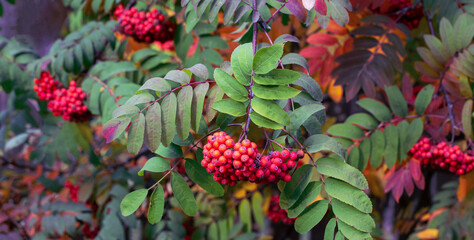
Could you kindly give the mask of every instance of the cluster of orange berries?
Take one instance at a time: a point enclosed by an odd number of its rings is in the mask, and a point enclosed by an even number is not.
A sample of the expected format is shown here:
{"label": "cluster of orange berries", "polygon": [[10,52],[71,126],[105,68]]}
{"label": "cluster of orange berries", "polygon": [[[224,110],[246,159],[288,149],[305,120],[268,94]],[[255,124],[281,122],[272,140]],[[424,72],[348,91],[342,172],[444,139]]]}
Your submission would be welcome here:
{"label": "cluster of orange berries", "polygon": [[63,186],[67,189],[69,189],[69,198],[74,202],[78,202],[78,193],[79,187],[78,185],[74,185],[68,180],[65,181],[65,186]]}
{"label": "cluster of orange berries", "polygon": [[271,196],[270,203],[267,215],[269,219],[276,223],[280,221],[281,221],[286,224],[292,224],[295,222],[296,218],[290,218],[287,216],[287,212],[285,209],[281,209],[280,205],[279,204],[279,195]]}
{"label": "cluster of orange berries", "polygon": [[462,152],[459,146],[450,146],[445,142],[441,142],[436,145],[429,139],[425,137],[418,142],[410,149],[409,154],[419,160],[420,160],[421,164],[426,166],[430,166],[434,168],[440,168],[456,174],[461,175],[465,174],[473,170],[474,166],[474,157],[468,154]]}
{"label": "cluster of orange berries", "polygon": [[120,24],[120,31],[125,34],[131,36],[138,41],[149,43],[156,41],[163,43],[173,39],[176,25],[169,20],[165,20],[164,15],[154,8],[148,12],[142,11],[138,11],[137,8],[133,7],[128,10],[121,5],[120,5],[114,10],[114,15],[118,20]]}
{"label": "cluster of orange berries", "polygon": [[218,132],[208,137],[208,143],[204,146],[203,153],[204,157],[200,164],[206,168],[209,173],[213,173],[214,180],[225,185],[233,186],[239,181],[247,181],[259,183],[270,183],[282,180],[287,182],[291,180],[291,175],[288,174],[290,170],[296,166],[298,160],[304,156],[304,151],[292,152],[291,153],[287,150],[270,152],[269,155],[262,156],[258,153],[257,144],[245,138],[242,142],[235,143],[233,139],[224,132]]}
{"label": "cluster of orange berries", "polygon": [[86,97],[86,93],[79,87],[77,87],[75,81],[71,81],[68,88],[60,88],[61,84],[52,77],[49,72],[42,72],[39,79],[34,79],[35,84],[34,89],[39,97],[40,100],[44,101],[48,101],[48,107],[52,112],[54,116],[61,116],[64,120],[72,122],[79,122],[86,121],[90,118],[91,114],[83,102]]}

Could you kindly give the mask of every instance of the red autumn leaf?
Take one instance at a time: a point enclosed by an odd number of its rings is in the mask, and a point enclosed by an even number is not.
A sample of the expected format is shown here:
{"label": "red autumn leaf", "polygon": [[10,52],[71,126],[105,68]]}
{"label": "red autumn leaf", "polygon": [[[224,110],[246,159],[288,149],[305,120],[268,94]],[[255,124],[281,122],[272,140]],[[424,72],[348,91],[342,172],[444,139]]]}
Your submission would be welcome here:
{"label": "red autumn leaf", "polygon": [[328,15],[327,14],[327,6],[325,2],[325,0],[316,0],[315,9],[318,13],[324,16]]}
{"label": "red autumn leaf", "polygon": [[312,46],[305,48],[300,51],[300,55],[306,58],[319,58],[326,54],[328,51],[326,48],[317,46]]}
{"label": "red autumn leaf", "polygon": [[307,42],[313,44],[319,44],[329,46],[331,46],[337,43],[338,41],[338,39],[334,36],[330,34],[324,33],[316,33],[311,35],[307,38]]}

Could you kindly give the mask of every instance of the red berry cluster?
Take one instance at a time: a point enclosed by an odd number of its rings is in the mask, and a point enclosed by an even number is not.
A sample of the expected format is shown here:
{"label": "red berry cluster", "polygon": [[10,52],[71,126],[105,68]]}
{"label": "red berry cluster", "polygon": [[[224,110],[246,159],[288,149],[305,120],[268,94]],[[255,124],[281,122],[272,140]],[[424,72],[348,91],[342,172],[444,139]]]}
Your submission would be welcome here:
{"label": "red berry cluster", "polygon": [[149,12],[139,11],[134,7],[129,10],[124,9],[124,8],[121,4],[115,9],[114,14],[117,18],[121,26],[120,31],[125,34],[133,37],[138,41],[150,43],[156,41],[162,42],[162,43],[173,39],[176,25],[169,20],[165,20],[165,16],[156,9],[152,8]]}
{"label": "red berry cluster", "polygon": [[296,218],[290,218],[287,216],[287,212],[285,209],[281,209],[280,205],[279,204],[279,195],[271,196],[269,208],[267,215],[270,219],[271,220],[276,223],[280,221],[281,221],[286,224],[292,224],[295,222]]}
{"label": "red berry cluster", "polygon": [[86,97],[86,95],[80,87],[76,87],[76,82],[71,80],[69,88],[60,88],[61,84],[52,77],[49,72],[42,72],[39,79],[34,79],[35,84],[34,89],[38,95],[40,100],[44,101],[48,101],[48,108],[52,111],[55,116],[62,116],[64,120],[74,122],[80,122],[88,120],[90,118],[91,114],[83,102]]}
{"label": "red berry cluster", "polygon": [[76,87],[76,81],[71,81],[68,89],[64,88],[54,90],[54,98],[48,104],[48,108],[52,111],[54,116],[62,116],[63,120],[74,122],[80,122],[85,121],[89,119],[91,115],[87,108],[83,102],[86,97],[86,93],[80,87]]}
{"label": "red berry cluster", "polygon": [[241,142],[235,143],[233,139],[224,132],[218,132],[208,137],[208,141],[203,150],[204,158],[201,162],[201,165],[206,168],[208,172],[214,174],[214,180],[223,184],[233,186],[239,180],[243,181],[246,180],[251,182],[264,183],[276,182],[282,180],[287,182],[291,180],[291,176],[287,173],[295,166],[298,159],[303,157],[304,153],[301,151],[291,153],[287,150],[283,150],[282,152],[274,151],[265,156],[261,156],[258,153],[257,145],[246,138]]}
{"label": "red berry cluster", "polygon": [[60,86],[59,82],[54,80],[54,79],[50,74],[49,72],[41,72],[40,77],[41,78],[36,78],[34,79],[34,83],[35,85],[33,89],[37,94],[39,98],[39,100],[45,101],[49,101],[53,99],[54,97],[54,91]]}
{"label": "red berry cluster", "polygon": [[467,173],[471,171],[474,167],[474,157],[467,153],[463,153],[458,145],[452,146],[448,145],[446,142],[442,142],[435,145],[431,142],[431,140],[425,137],[418,142],[410,149],[409,154],[416,158],[420,160],[421,164],[426,166],[428,165],[435,168],[440,168],[444,170],[447,170],[458,175],[462,175]]}
{"label": "red berry cluster", "polygon": [[82,230],[83,232],[85,237],[90,239],[94,239],[97,235],[99,231],[99,227],[97,226],[93,227],[88,223],[87,222],[83,224]]}
{"label": "red berry cluster", "polygon": [[78,193],[79,187],[78,185],[74,185],[68,180],[66,180],[65,184],[65,188],[68,189],[69,189],[69,195],[70,199],[74,202],[78,202]]}
{"label": "red berry cluster", "polygon": [[[386,13],[391,18],[394,20],[398,20],[406,25],[411,29],[417,28],[420,22],[423,17],[423,7],[420,5],[412,7],[412,0],[391,0],[388,7],[384,7],[384,11],[380,8],[374,10],[374,12],[378,14],[382,14]],[[403,9],[407,9],[409,10],[403,13]],[[402,16],[399,18],[400,14]]]}

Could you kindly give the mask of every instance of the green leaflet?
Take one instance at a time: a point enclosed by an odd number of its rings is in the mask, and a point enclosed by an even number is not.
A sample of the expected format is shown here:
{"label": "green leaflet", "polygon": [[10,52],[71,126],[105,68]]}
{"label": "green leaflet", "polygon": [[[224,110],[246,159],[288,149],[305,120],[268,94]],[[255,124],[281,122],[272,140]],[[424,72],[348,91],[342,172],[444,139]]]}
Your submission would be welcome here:
{"label": "green leaflet", "polygon": [[297,169],[293,174],[291,179],[285,186],[280,196],[280,207],[283,209],[287,209],[293,206],[293,205],[298,199],[308,184],[312,176],[313,170],[313,165],[306,164]]}
{"label": "green leaflet", "polygon": [[344,161],[345,157],[345,150],[340,143],[335,140],[336,139],[331,138],[328,136],[320,134],[315,134],[317,135],[313,135],[306,139],[303,145],[305,146],[308,152],[313,153],[321,151],[330,151],[335,153],[337,157]]}
{"label": "green leaflet", "polygon": [[126,116],[123,117],[115,118],[108,121],[103,127],[103,135],[105,136],[107,140],[106,142],[109,143],[111,142],[120,136],[125,130],[129,124],[131,120],[131,118]]}
{"label": "green leaflet", "polygon": [[407,131],[406,140],[404,141],[405,145],[405,150],[408,152],[420,138],[423,131],[423,122],[421,118],[415,118],[410,124],[407,129]]}
{"label": "green leaflet", "polygon": [[329,203],[328,200],[320,200],[315,202],[306,208],[296,220],[295,225],[295,229],[298,233],[303,234],[308,232],[309,231],[320,222],[326,213],[328,208]]}
{"label": "green leaflet", "polygon": [[423,115],[427,107],[431,101],[433,93],[434,93],[434,87],[431,85],[427,85],[419,92],[415,100],[415,109],[418,115]]}
{"label": "green leaflet", "polygon": [[258,126],[266,128],[275,129],[281,129],[284,127],[278,123],[275,122],[255,112],[251,112],[250,115],[251,121],[257,125]]}
{"label": "green leaflet", "polygon": [[264,229],[264,221],[263,210],[262,206],[263,202],[262,196],[260,192],[256,192],[252,197],[251,201],[252,207],[252,212],[255,220],[259,225],[260,229]]}
{"label": "green leaflet", "polygon": [[347,239],[352,240],[368,239],[372,239],[369,233],[363,232],[362,232],[347,224],[340,220],[336,222],[339,230],[337,234],[335,239],[337,240],[341,239],[342,240],[345,238],[339,233],[342,233]]}
{"label": "green leaflet", "polygon": [[[250,77],[251,69],[248,73],[244,71],[243,67],[241,65],[248,65],[243,62],[247,62],[247,61],[251,63],[253,60],[253,55],[250,55],[250,57],[248,60],[249,55],[241,56],[239,53],[241,49],[243,49],[246,44],[237,47],[233,52],[231,56],[231,64],[232,70],[236,79],[239,83],[243,85],[248,86],[250,82]],[[240,62],[240,56],[242,59],[242,64]]]}
{"label": "green leaflet", "polygon": [[132,115],[137,113],[141,110],[139,108],[133,105],[123,105],[117,108],[113,111],[112,116],[114,118],[120,117],[126,115]]}
{"label": "green leaflet", "polygon": [[338,200],[333,198],[332,201],[332,209],[334,213],[338,218],[338,220],[342,221],[360,231],[370,233],[375,227],[375,222],[369,214],[361,212],[353,207]]}
{"label": "green leaflet", "polygon": [[212,108],[222,113],[225,113],[236,117],[243,116],[246,114],[246,108],[244,104],[231,99],[223,99],[216,102],[212,105]]}
{"label": "green leaflet", "polygon": [[364,131],[360,128],[350,124],[345,123],[341,124],[335,124],[330,127],[326,132],[334,136],[343,137],[351,139],[359,139],[365,136]]}
{"label": "green leaflet", "polygon": [[293,218],[297,217],[319,194],[321,190],[321,182],[317,181],[311,181],[306,187],[299,198],[298,199],[293,205],[293,206],[287,209],[287,211],[288,217]]}
{"label": "green leaflet", "polygon": [[371,142],[370,138],[365,138],[359,145],[361,157],[357,169],[360,169],[358,170],[363,171],[366,167],[368,163],[370,157],[371,149]]}
{"label": "green leaflet", "polygon": [[259,114],[271,120],[281,124],[288,125],[290,124],[290,118],[288,115],[279,105],[272,101],[268,100],[264,100],[257,97],[254,97],[251,102],[251,105],[254,111]]}
{"label": "green leaflet", "polygon": [[129,193],[123,198],[120,205],[120,209],[122,213],[123,216],[128,216],[135,212],[145,199],[148,193],[148,189],[140,189]]}
{"label": "green leaflet", "polygon": [[214,72],[214,76],[216,81],[218,85],[224,92],[227,95],[234,100],[242,102],[248,100],[248,93],[246,89],[236,80],[231,76],[221,69],[217,68]]}
{"label": "green leaflet", "polygon": [[143,113],[140,113],[137,117],[133,118],[131,124],[130,128],[128,132],[127,147],[128,152],[133,155],[139,154],[138,153],[142,146],[144,137],[145,125],[145,117]]}
{"label": "green leaflet", "polygon": [[290,84],[299,79],[300,75],[298,72],[290,70],[284,69],[275,69],[265,74],[256,74],[253,78],[253,79],[257,84],[264,85],[286,85]]}
{"label": "green leaflet", "polygon": [[159,184],[158,184],[152,194],[150,198],[150,204],[148,210],[148,220],[150,224],[154,224],[159,222],[161,219],[163,215],[165,199],[164,198],[164,192],[163,187]]}
{"label": "green leaflet", "polygon": [[153,157],[149,159],[148,159],[144,166],[142,167],[138,173],[139,176],[143,176],[144,175],[144,171],[155,172],[162,172],[166,171],[170,169],[170,163],[166,160],[160,157]]}
{"label": "green leaflet", "polygon": [[325,189],[328,194],[333,198],[335,198],[343,202],[352,206],[358,210],[365,213],[372,213],[372,204],[368,196],[361,190],[352,186],[345,182],[332,178],[327,178],[325,181]]}
{"label": "green leaflet", "polygon": [[247,76],[250,76],[252,72],[252,65],[254,56],[253,55],[252,43],[247,43],[238,47],[237,55],[239,64],[243,73]]}
{"label": "green leaflet", "polygon": [[212,108],[213,103],[220,100],[223,98],[224,93],[217,85],[213,87],[212,87],[208,94],[208,98],[206,106],[206,117],[208,122],[212,121],[216,115],[216,111],[213,109]]}
{"label": "green leaflet", "polygon": [[208,192],[216,196],[223,196],[224,194],[224,190],[223,188],[218,182],[214,181],[212,175],[207,172],[200,164],[195,161],[190,159],[186,159],[185,168],[187,174],[190,178],[190,179],[201,187]]}
{"label": "green leaflet", "polygon": [[193,97],[193,89],[191,86],[187,86],[182,88],[178,94],[177,99],[177,108],[176,125],[177,135],[184,141],[189,135],[189,131],[191,127],[191,108]]}
{"label": "green leaflet", "polygon": [[269,72],[277,67],[278,62],[283,54],[283,44],[275,44],[269,47],[267,47],[261,48],[261,49],[257,51],[253,60],[253,69],[256,75],[257,74],[264,74]]}
{"label": "green leaflet", "polygon": [[189,216],[193,216],[196,215],[198,209],[194,196],[185,179],[178,173],[173,171],[172,173],[171,180],[171,185],[173,192],[173,193],[182,209],[183,209],[184,213]]}
{"label": "green leaflet", "polygon": [[385,86],[385,91],[388,97],[390,107],[393,113],[398,116],[405,117],[408,113],[408,108],[407,103],[401,92],[397,86],[387,86],[386,88]]}
{"label": "green leaflet", "polygon": [[209,83],[202,83],[204,84],[200,84],[194,88],[194,92],[192,101],[191,112],[191,125],[192,129],[196,132],[199,130],[200,122],[201,121],[204,104],[204,101],[207,93],[209,89]]}
{"label": "green leaflet", "polygon": [[385,139],[385,144],[384,156],[385,162],[388,168],[392,168],[395,164],[397,160],[398,150],[399,139],[397,127],[391,124],[386,127],[384,131]]}
{"label": "green leaflet", "polygon": [[364,176],[360,171],[353,167],[345,163],[342,159],[336,158],[331,156],[327,157],[324,157],[317,160],[316,164],[318,172],[324,175],[330,176],[346,182],[357,188],[363,190],[368,188],[368,183]]}
{"label": "green leaflet", "polygon": [[162,131],[162,136],[161,143],[166,147],[171,143],[174,137],[176,127],[175,127],[177,107],[177,99],[175,93],[171,93],[163,99],[161,103]]}
{"label": "green leaflet", "polygon": [[356,168],[360,167],[359,166],[359,162],[361,161],[361,156],[359,146],[354,146],[351,150],[349,154],[347,159],[347,163]]}
{"label": "green leaflet", "polygon": [[150,93],[146,92],[141,92],[135,95],[134,95],[128,99],[125,103],[125,105],[137,105],[139,104],[151,102],[155,100],[155,98]]}
{"label": "green leaflet", "polygon": [[409,124],[408,123],[406,120],[404,120],[397,125],[398,130],[399,142],[399,147],[398,152],[399,160],[402,161],[407,157],[407,152],[410,150],[406,148],[407,144],[406,143],[408,131]]}
{"label": "green leaflet", "polygon": [[336,225],[336,220],[335,218],[331,218],[327,224],[325,230],[324,236],[324,240],[334,240],[334,233]]}
{"label": "green leaflet", "polygon": [[382,121],[390,121],[392,118],[390,110],[382,103],[376,100],[368,98],[364,98],[364,99],[358,101],[357,104],[372,114],[377,120]]}
{"label": "green leaflet", "polygon": [[273,100],[282,99],[287,99],[292,98],[299,94],[301,92],[300,91],[294,88],[286,86],[266,86],[255,84],[252,86],[252,90],[255,95],[256,96],[263,99]]}
{"label": "green leaflet", "polygon": [[324,110],[326,108],[321,104],[310,104],[308,105],[304,105],[294,110],[290,115],[291,122],[289,127],[288,130],[290,132],[294,130],[296,130],[301,127],[306,120],[310,117],[317,112]]}
{"label": "green leaflet", "polygon": [[251,211],[249,200],[245,199],[240,203],[239,208],[239,214],[241,222],[245,223],[244,224],[244,231],[249,232],[250,232],[252,228],[250,211]]}
{"label": "green leaflet", "polygon": [[370,136],[371,144],[370,162],[372,167],[375,169],[379,167],[381,164],[383,159],[382,158],[384,152],[385,144],[385,139],[384,134],[380,131],[382,130],[377,130]]}
{"label": "green leaflet", "polygon": [[346,119],[345,123],[352,124],[363,127],[366,129],[371,130],[375,129],[378,126],[379,122],[374,118],[368,114],[364,113],[357,113],[350,116]]}
{"label": "green leaflet", "polygon": [[165,79],[157,77],[147,80],[139,89],[140,90],[151,90],[161,92],[166,92],[171,90],[171,86]]}
{"label": "green leaflet", "polygon": [[161,123],[162,123],[161,114],[161,106],[157,102],[153,104],[148,108],[148,109],[145,116],[145,142],[149,149],[153,152],[157,150],[160,145],[161,141],[162,128]]}

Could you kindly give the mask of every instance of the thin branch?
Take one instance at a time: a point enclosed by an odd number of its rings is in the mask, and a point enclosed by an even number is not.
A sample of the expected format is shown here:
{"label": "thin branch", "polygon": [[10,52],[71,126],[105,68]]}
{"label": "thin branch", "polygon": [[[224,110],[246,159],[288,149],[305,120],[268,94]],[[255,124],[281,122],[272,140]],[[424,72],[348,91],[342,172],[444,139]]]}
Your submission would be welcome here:
{"label": "thin branch", "polygon": [[288,1],[289,0],[287,0],[280,6],[281,7],[277,9],[270,17],[266,22],[265,20],[265,24],[267,24],[280,12],[283,7],[285,7],[285,6]]}
{"label": "thin branch", "polygon": [[117,106],[118,100],[118,99],[114,94],[113,92],[108,85],[99,78],[98,77],[93,75],[89,75],[89,77],[90,77],[99,83],[107,90],[109,94],[114,100]]}

